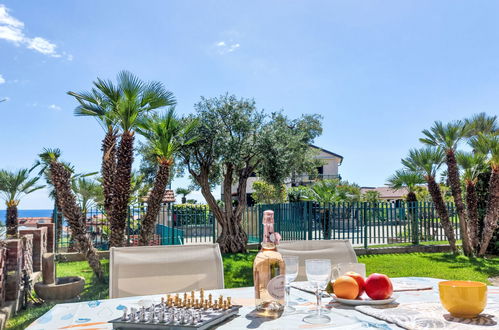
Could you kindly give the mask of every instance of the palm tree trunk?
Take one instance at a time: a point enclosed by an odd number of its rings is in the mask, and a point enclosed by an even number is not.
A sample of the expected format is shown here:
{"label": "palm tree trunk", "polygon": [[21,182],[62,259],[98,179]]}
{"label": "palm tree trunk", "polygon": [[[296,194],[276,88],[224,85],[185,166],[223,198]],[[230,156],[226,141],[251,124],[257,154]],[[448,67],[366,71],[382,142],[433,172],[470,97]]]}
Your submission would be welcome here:
{"label": "palm tree trunk", "polygon": [[487,204],[487,209],[486,214],[484,220],[484,229],[483,229],[480,247],[479,256],[484,256],[486,252],[491,239],[499,225],[499,219],[498,221],[499,213],[499,165],[495,165],[497,166],[492,166],[492,170],[489,183],[489,192]]}
{"label": "palm tree trunk", "polygon": [[453,253],[458,253],[453,227],[451,221],[450,223],[448,212],[444,201],[442,195],[439,185],[435,181],[434,177],[428,176],[426,178],[429,191],[436,209],[437,215],[438,215],[445,234],[449,242],[451,249]]}
{"label": "palm tree trunk", "polygon": [[8,205],[7,208],[6,220],[7,230],[7,235],[13,237],[17,236],[18,224],[18,214],[17,205]]}
{"label": "palm tree trunk", "polygon": [[472,180],[466,181],[466,193],[467,213],[469,224],[468,229],[469,231],[470,243],[474,252],[476,250],[479,244],[478,237],[478,217],[479,219],[478,210],[478,198],[477,193],[475,187],[475,183]]}
{"label": "palm tree trunk", "polygon": [[170,161],[160,162],[157,174],[155,179],[153,188],[148,198],[146,215],[142,221],[140,231],[140,245],[148,245],[152,237],[156,220],[160,211],[162,202],[169,179],[170,167],[171,163]]}
{"label": "palm tree trunk", "polygon": [[133,159],[133,150],[134,136],[133,132],[123,132],[121,139],[119,148],[117,151],[117,159],[116,174],[114,180],[114,184],[112,216],[110,220],[110,227],[111,231],[110,238],[110,245],[116,247],[123,246],[125,239],[125,229],[128,211],[131,187],[131,174]]}
{"label": "palm tree trunk", "polygon": [[465,205],[462,198],[462,194],[461,183],[457,163],[453,149],[446,150],[446,162],[448,170],[448,176],[452,194],[456,207],[459,219],[460,229],[460,234],[462,241],[463,251],[466,256],[470,256],[473,255],[473,251],[470,240],[467,222],[466,211]]}
{"label": "palm tree trunk", "polygon": [[50,164],[50,171],[57,199],[62,208],[63,213],[69,224],[73,238],[75,239],[77,248],[85,257],[97,278],[103,280],[104,276],[101,264],[96,250],[93,246],[92,242],[87,234],[84,217],[79,207],[75,196],[71,187],[71,174],[64,165],[56,161],[52,161]]}
{"label": "palm tree trunk", "polygon": [[109,219],[112,215],[113,197],[113,192],[114,180],[116,169],[116,152],[117,132],[110,126],[102,142],[102,147],[101,149],[103,153],[102,160],[101,168],[102,180],[104,199],[104,209],[106,214]]}

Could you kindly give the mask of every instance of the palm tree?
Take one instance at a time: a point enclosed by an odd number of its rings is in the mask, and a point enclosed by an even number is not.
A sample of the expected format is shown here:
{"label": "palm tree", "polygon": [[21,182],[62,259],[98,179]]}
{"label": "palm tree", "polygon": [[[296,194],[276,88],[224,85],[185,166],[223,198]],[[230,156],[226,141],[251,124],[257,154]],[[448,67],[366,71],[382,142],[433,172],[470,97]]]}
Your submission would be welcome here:
{"label": "palm tree", "polygon": [[79,177],[72,180],[72,188],[77,198],[80,207],[85,217],[90,209],[102,203],[103,197],[102,190],[102,186],[97,182],[91,179],[83,177]]}
{"label": "palm tree", "polygon": [[94,82],[95,87],[89,92],[68,92],[68,94],[74,97],[79,103],[74,112],[76,116],[90,116],[95,117],[99,124],[102,126],[106,133],[101,145],[102,154],[101,173],[102,177],[101,180],[104,198],[103,202],[104,210],[108,218],[112,216],[113,198],[113,191],[116,168],[116,159],[118,135],[118,131],[116,125],[115,113],[112,107],[113,105],[109,98],[116,98],[119,92],[112,84],[97,78],[97,82]]}
{"label": "palm tree", "polygon": [[482,153],[460,152],[456,154],[456,158],[459,165],[463,170],[463,178],[465,186],[466,194],[467,214],[469,223],[468,226],[470,236],[470,240],[473,250],[476,250],[479,244],[479,220],[478,201],[478,197],[476,189],[476,185],[480,174],[486,170],[486,158]]}
{"label": "palm tree", "polygon": [[179,187],[179,188],[176,189],[176,193],[180,195],[182,195],[182,201],[181,199],[182,204],[185,204],[187,199],[186,200],[186,196],[192,192],[192,190],[191,189]]}
{"label": "palm tree", "polygon": [[452,224],[449,219],[448,211],[442,196],[442,193],[440,187],[435,179],[437,172],[441,165],[443,160],[444,154],[442,150],[432,147],[426,147],[419,149],[411,149],[408,156],[402,160],[402,163],[408,170],[421,173],[427,183],[428,190],[430,193],[442,226],[451,248],[454,253],[458,253],[456,245],[454,231]]}
{"label": "palm tree", "polygon": [[[423,184],[425,181],[421,173],[404,169],[398,170],[392,176],[388,178],[388,184],[390,188],[395,189],[400,189],[405,188],[409,191],[406,196],[407,208],[408,206],[407,213],[409,218],[413,226],[413,242],[416,243],[418,242],[417,231],[418,224],[415,216],[417,208],[417,204],[418,200],[417,198],[416,191],[418,185]],[[430,229],[425,225],[427,231]]]}
{"label": "palm tree", "polygon": [[138,132],[146,138],[151,147],[151,151],[157,160],[158,168],[154,181],[153,187],[147,201],[147,209],[145,217],[142,220],[140,231],[140,242],[143,246],[148,244],[152,236],[155,222],[160,210],[164,194],[170,178],[170,168],[173,164],[175,154],[183,147],[195,142],[195,138],[186,138],[197,124],[197,121],[191,121],[186,125],[182,125],[181,121],[175,116],[174,108],[172,108],[164,115],[152,115],[147,117],[143,117],[138,127]]}
{"label": "palm tree", "polygon": [[471,140],[472,147],[488,157],[487,163],[490,165],[491,171],[489,182],[487,206],[484,221],[484,227],[482,233],[480,248],[478,256],[484,256],[486,252],[491,239],[499,225],[498,219],[499,217],[499,135],[495,135],[489,134],[487,135],[479,133],[476,137]]}
{"label": "palm tree", "polygon": [[464,122],[466,126],[466,137],[472,137],[478,135],[479,133],[497,135],[499,132],[499,123],[496,116],[490,116],[483,112],[474,115],[470,118],[466,118]]}
{"label": "palm tree", "polygon": [[387,179],[389,187],[393,189],[401,189],[406,188],[408,191],[406,198],[406,202],[410,203],[418,201],[416,194],[416,190],[419,185],[424,183],[425,181],[421,173],[405,169],[400,169],[402,170],[397,170],[394,174]]}
{"label": "palm tree", "polygon": [[[124,242],[126,221],[131,191],[131,178],[133,159],[134,134],[141,117],[151,111],[168,106],[173,106],[177,103],[172,93],[166,90],[160,82],[144,82],[128,71],[122,71],[118,73],[116,86],[112,81],[99,79],[95,83],[91,93],[78,93],[69,92],[72,96],[76,97],[80,105],[76,110],[77,115],[85,115],[94,116],[107,125],[112,124],[112,130],[116,126],[121,134],[119,144],[116,138],[113,142],[109,127],[103,143],[103,160],[102,171],[105,200],[111,229],[110,246],[122,246]],[[113,164],[113,145],[116,150],[115,163]]]}
{"label": "palm tree", "polygon": [[462,196],[461,181],[455,153],[459,142],[465,137],[468,129],[462,121],[457,121],[444,124],[437,120],[429,130],[423,130],[422,132],[425,137],[420,139],[421,142],[427,145],[440,148],[445,152],[445,160],[447,167],[447,174],[449,183],[459,219],[460,227],[460,232],[462,240],[464,254],[468,256],[473,254],[470,241],[467,220],[466,208]]}
{"label": "palm tree", "polygon": [[31,178],[28,169],[23,169],[13,172],[2,170],[0,172],[0,194],[5,201],[7,208],[6,219],[7,235],[12,236],[17,236],[18,220],[18,212],[17,208],[22,198],[27,195],[37,190],[44,188],[44,185],[37,185],[39,177]]}
{"label": "palm tree", "polygon": [[96,250],[86,231],[85,218],[78,204],[77,199],[72,189],[72,174],[66,165],[59,160],[60,154],[60,149],[44,149],[39,156],[42,162],[48,167],[59,206],[68,222],[73,236],[77,243],[77,247],[80,253],[84,255],[97,278],[102,281],[104,278],[102,267]]}

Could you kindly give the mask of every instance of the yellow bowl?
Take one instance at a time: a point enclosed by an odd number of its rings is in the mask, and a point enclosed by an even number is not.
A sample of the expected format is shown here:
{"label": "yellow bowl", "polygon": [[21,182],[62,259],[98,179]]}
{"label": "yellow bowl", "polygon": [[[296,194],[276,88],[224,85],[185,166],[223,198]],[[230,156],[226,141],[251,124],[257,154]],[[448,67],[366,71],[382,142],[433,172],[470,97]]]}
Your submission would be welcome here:
{"label": "yellow bowl", "polygon": [[439,283],[439,290],[440,300],[445,309],[453,316],[463,318],[471,318],[475,317],[483,311],[487,302],[487,286],[485,283],[472,281],[444,281]]}

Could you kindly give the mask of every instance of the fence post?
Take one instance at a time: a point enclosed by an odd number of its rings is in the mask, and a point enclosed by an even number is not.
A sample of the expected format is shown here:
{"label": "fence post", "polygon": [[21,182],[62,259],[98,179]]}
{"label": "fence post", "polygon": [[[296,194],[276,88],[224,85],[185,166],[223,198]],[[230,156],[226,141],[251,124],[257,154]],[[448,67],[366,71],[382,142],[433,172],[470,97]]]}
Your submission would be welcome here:
{"label": "fence post", "polygon": [[312,223],[313,225],[312,215],[313,207],[311,207],[313,202],[308,201],[306,202],[305,203],[305,207],[304,207],[308,224],[307,233],[307,238],[308,240],[312,240],[313,239],[312,234]]}
{"label": "fence post", "polygon": [[[209,218],[211,218],[213,226],[213,243],[216,243],[217,237],[216,233],[217,223],[216,217],[214,215],[211,211],[209,207],[208,206]],[[246,217],[247,215],[247,207],[244,212],[246,212]],[[244,213],[243,214],[244,217]]]}
{"label": "fence post", "polygon": [[58,204],[54,203],[53,218],[54,225],[54,229],[55,251],[54,252],[58,253],[59,251],[59,246],[58,241],[59,243],[58,220],[58,214],[57,205]]}
{"label": "fence post", "polygon": [[127,244],[129,247],[130,243],[130,235],[129,237],[130,229],[130,206],[128,207],[127,218],[127,226],[125,236],[126,234]]}
{"label": "fence post", "polygon": [[368,236],[367,217],[367,203],[365,202],[363,202],[363,213],[364,231],[364,248],[367,249],[368,247]]}
{"label": "fence post", "polygon": [[412,241],[413,245],[418,245],[419,243],[419,226],[418,207],[417,202],[410,202],[411,206],[410,205],[411,210],[412,230],[413,237]]}

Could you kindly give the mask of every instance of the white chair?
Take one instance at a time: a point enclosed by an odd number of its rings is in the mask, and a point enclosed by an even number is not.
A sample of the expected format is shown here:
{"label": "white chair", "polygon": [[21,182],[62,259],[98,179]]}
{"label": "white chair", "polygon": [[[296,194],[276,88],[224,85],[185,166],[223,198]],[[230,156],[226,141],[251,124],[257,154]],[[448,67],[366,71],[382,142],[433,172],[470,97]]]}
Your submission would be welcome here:
{"label": "white chair", "polygon": [[114,298],[176,292],[183,292],[202,289],[224,289],[224,283],[223,262],[218,244],[201,244],[197,245],[157,246],[110,248],[110,271],[109,294],[110,298]]}
{"label": "white chair", "polygon": [[330,259],[332,264],[332,265],[340,263],[357,263],[357,257],[353,248],[349,240],[302,240],[300,241],[281,241],[278,247],[278,251],[284,256],[290,255],[299,257],[299,269],[296,281],[306,281],[305,260],[308,259]]}

